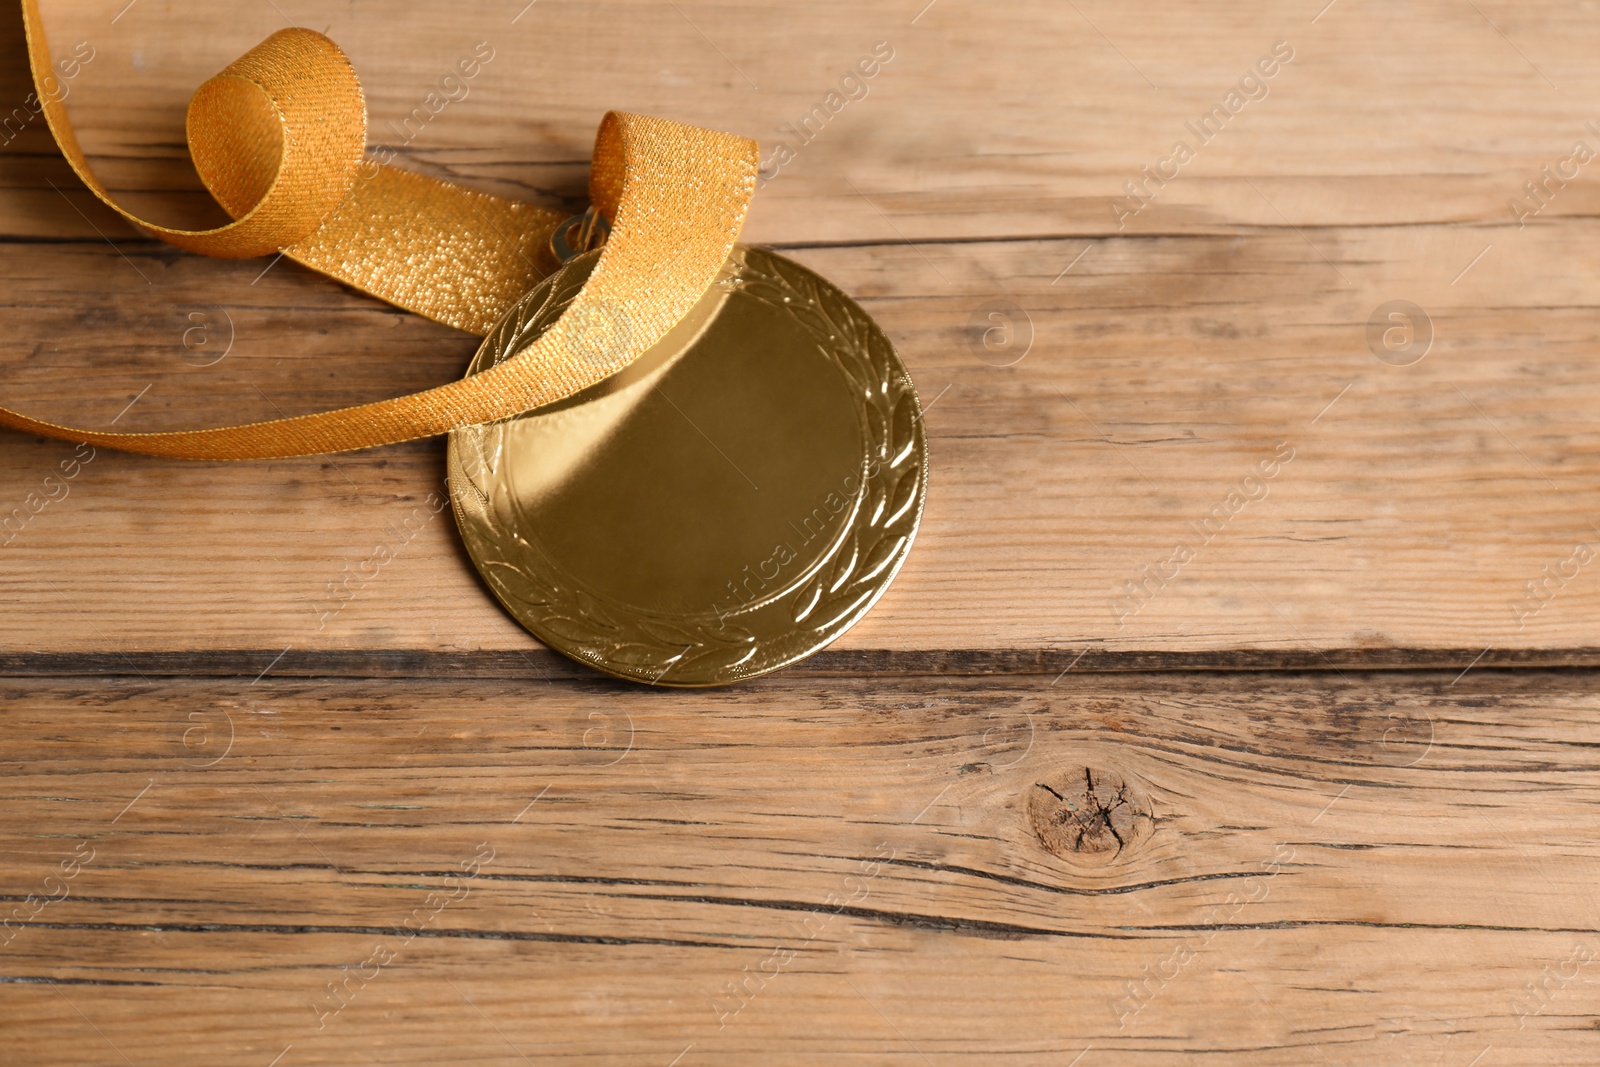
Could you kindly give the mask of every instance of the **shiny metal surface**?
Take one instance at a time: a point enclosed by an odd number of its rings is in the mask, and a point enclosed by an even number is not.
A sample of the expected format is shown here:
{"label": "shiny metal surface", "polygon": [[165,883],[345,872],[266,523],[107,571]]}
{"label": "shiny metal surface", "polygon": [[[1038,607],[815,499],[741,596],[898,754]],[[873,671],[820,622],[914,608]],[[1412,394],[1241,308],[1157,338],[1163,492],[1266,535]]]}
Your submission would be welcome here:
{"label": "shiny metal surface", "polygon": [[[497,423],[458,429],[449,436],[449,481],[455,512],[468,550],[489,587],[517,620],[551,647],[613,675],[653,684],[712,686],[777,670],[821,648],[859,620],[887,587],[909,551],[923,509],[928,467],[919,403],[907,373],[886,337],[857,305],[817,275],[770,252],[739,245],[718,281],[684,322],[627,370],[562,403]],[[550,326],[586,280],[599,253],[578,256],[525,297],[486,339],[468,372],[474,374],[512,355]],[[583,342],[599,352],[627,337],[628,324],[620,313],[584,325]]]}

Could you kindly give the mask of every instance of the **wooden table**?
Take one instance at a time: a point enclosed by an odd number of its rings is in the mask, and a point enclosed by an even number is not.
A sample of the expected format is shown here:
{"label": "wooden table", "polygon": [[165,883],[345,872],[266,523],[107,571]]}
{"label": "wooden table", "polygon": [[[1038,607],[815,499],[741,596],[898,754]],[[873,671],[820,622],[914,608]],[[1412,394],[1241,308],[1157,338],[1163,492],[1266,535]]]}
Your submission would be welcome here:
{"label": "wooden table", "polygon": [[[324,29],[350,52],[369,96],[371,136],[414,169],[538,202],[581,208],[590,137],[605,108],[645,111],[791,144],[745,230],[854,292],[900,346],[925,402],[934,474],[924,529],[903,575],[866,622],[799,669],[719,692],[666,692],[610,683],[542,649],[491,603],[446,517],[427,522],[342,612],[322,611],[324,592],[443,484],[440,440],[332,457],[241,465],[162,462],[102,451],[50,484],[72,447],[8,434],[0,451],[0,515],[24,515],[0,548],[0,897],[0,1059],[9,1064],[268,1065],[349,1064],[1406,1064],[1459,1067],[1600,1063],[1599,809],[1600,383],[1593,279],[1600,275],[1600,23],[1584,5],[1496,1],[1123,4],[1108,0],[590,3],[156,5],[46,0],[58,53],[89,43],[68,104],[98,171],[130,205],[172,222],[214,219],[182,147],[182,109],[193,87],[286,21]],[[457,376],[476,342],[282,262],[202,260],[139,236],[88,197],[26,110],[0,134],[0,379],[6,404],[53,420],[152,431],[305,413],[417,389]],[[418,127],[403,121],[479,41],[494,51],[468,93]],[[2,12],[0,104],[25,106],[19,18]],[[832,110],[827,96],[874,47],[893,56]]]}

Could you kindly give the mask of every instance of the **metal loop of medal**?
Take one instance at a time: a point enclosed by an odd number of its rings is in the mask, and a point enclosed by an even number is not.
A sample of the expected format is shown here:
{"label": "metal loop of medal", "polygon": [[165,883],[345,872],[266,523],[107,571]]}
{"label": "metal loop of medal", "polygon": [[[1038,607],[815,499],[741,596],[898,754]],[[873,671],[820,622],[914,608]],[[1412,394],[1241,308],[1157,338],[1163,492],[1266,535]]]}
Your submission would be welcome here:
{"label": "metal loop of medal", "polygon": [[[793,664],[830,643],[863,617],[890,584],[908,554],[923,512],[929,467],[920,404],[909,374],[883,331],[854,301],[815,273],[772,252],[739,244],[700,303],[664,339],[621,372],[564,401],[497,422],[457,428],[449,436],[449,488],[462,538],[484,582],[515,619],[552,649],[614,676],[663,686],[711,686],[753,677]],[[603,228],[574,218],[556,230],[572,257],[519,301],[486,338],[467,372],[474,375],[508,358],[548,330],[581,290],[601,253],[582,248],[603,238]],[[575,327],[579,344],[600,353],[625,340],[633,329],[623,309],[600,307]]]}
{"label": "metal loop of medal", "polygon": [[570,217],[555,228],[550,237],[550,247],[557,260],[564,265],[580,254],[602,247],[609,237],[611,230],[610,222],[592,205],[581,214]]}

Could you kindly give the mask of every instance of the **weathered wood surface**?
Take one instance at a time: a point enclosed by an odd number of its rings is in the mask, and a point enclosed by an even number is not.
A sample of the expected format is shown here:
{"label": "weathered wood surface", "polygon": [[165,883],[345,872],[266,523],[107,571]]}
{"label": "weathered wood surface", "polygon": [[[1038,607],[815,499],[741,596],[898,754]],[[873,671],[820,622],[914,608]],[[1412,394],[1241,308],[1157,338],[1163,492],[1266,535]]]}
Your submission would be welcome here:
{"label": "weathered wood surface", "polygon": [[[594,681],[546,687],[501,682],[413,682],[363,690],[347,682],[87,679],[0,682],[0,903],[17,918],[0,936],[0,1030],[6,1064],[490,1064],[1007,1063],[1093,1066],[1173,1063],[1511,1065],[1593,1064],[1600,1055],[1593,815],[1600,802],[1600,679],[1586,672],[1451,673],[1077,675],[1048,680],[767,681],[687,697]],[[1051,789],[1083,811],[1086,768],[1104,799],[1126,785],[1128,804],[1087,826],[1060,822]],[[1059,855],[1043,847],[1039,826],[1066,842]]]}
{"label": "weathered wood surface", "polygon": [[[175,464],[100,452],[0,547],[0,1062],[24,1064],[902,1064],[1587,1065],[1597,1061],[1596,673],[1488,668],[1600,663],[1595,332],[1596,192],[1574,142],[1600,153],[1600,25],[1582,5],[1307,3],[676,3],[112,5],[46,0],[57,51],[92,44],[68,101],[95,166],[134,207],[174,222],[212,219],[184,158],[181,111],[195,85],[288,20],[326,30],[350,51],[370,98],[373,136],[420,170],[545,203],[581,206],[590,136],[606,107],[650,111],[777,141],[882,40],[895,57],[761,192],[747,230],[855,292],[899,345],[923,392],[935,472],[924,531],[900,579],[864,624],[800,669],[721,693],[660,693],[609,684],[544,651],[501,613],[476,580],[445,515],[399,546],[391,532],[443,485],[441,442],[267,465]],[[422,388],[459,374],[475,342],[280,263],[201,261],[138,236],[90,201],[35,121],[0,143],[0,402],[55,419],[150,431],[306,412]],[[1294,56],[1134,214],[1117,200],[1282,40]],[[0,441],[0,519],[23,505],[74,450],[9,434]],[[394,127],[479,40],[497,50],[470,90],[409,139]],[[1433,344],[1416,363],[1371,345],[1368,321],[1396,299],[1424,308]],[[400,551],[350,606],[327,616],[325,587],[381,543]],[[25,98],[17,17],[1,6],[0,118]],[[1032,345],[985,353],[971,332],[999,302]],[[1311,673],[1152,673],[1183,666],[1311,668]]]}
{"label": "weathered wood surface", "polygon": [[[1597,539],[1596,192],[1573,142],[1600,152],[1596,20],[1574,5],[1320,3],[1135,5],[1089,2],[736,5],[513,4],[132,6],[120,14],[78,0],[53,0],[45,12],[59,51],[92,44],[67,100],[95,164],[135,206],[176,222],[205,215],[182,149],[181,111],[193,86],[286,20],[307,20],[349,48],[371,99],[373,142],[403,142],[395,126],[478,40],[496,49],[470,90],[402,146],[410,166],[544,202],[581,204],[589,138],[605,107],[651,111],[777,140],[881,40],[895,57],[760,193],[746,236],[784,249],[860,296],[901,348],[923,391],[935,470],[926,524],[907,568],[878,609],[813,667],[1057,671],[1087,650],[1084,667],[1186,664],[1600,662],[1600,585],[1573,550]],[[174,464],[102,453],[0,553],[0,653],[14,670],[104,669],[107,653],[151,671],[176,663],[250,677],[286,648],[283,670],[347,669],[499,672],[548,657],[500,612],[476,581],[447,519],[430,523],[337,618],[319,618],[318,598],[442,480],[442,446],[435,442],[348,456],[243,466]],[[420,388],[458,375],[474,342],[286,265],[200,260],[136,236],[79,189],[37,122],[0,148],[0,391],[10,404],[47,417],[149,431],[305,412]],[[1400,298],[1427,310],[1434,343],[1420,363],[1391,367],[1369,350],[1366,324],[1380,304]],[[990,301],[1010,301],[1032,320],[1032,349],[1013,367],[990,366],[971,347],[972,318]],[[71,449],[9,435],[0,449],[0,515],[22,505]],[[1187,132],[1282,40],[1294,55],[1208,144]],[[1197,154],[1120,230],[1114,201],[1185,137]],[[1288,463],[1209,538],[1195,531],[1282,442]],[[0,100],[24,98],[16,16],[0,14]],[[1509,204],[1534,179],[1548,189],[1539,215],[1519,221]],[[1150,579],[1182,544],[1194,555],[1165,585]],[[1121,600],[1131,580],[1155,595]]]}

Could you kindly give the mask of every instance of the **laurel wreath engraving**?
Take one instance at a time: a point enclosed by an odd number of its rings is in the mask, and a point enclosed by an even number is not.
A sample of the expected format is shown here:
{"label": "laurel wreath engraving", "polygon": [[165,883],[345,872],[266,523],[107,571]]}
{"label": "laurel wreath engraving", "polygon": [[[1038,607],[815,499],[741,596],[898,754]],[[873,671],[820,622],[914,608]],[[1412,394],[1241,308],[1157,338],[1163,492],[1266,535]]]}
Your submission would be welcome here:
{"label": "laurel wreath engraving", "polygon": [[816,340],[819,348],[845,372],[864,404],[869,455],[878,459],[878,476],[868,479],[859,510],[866,521],[857,520],[833,559],[792,598],[794,623],[812,632],[825,631],[855,617],[887,583],[876,582],[906,546],[914,529],[924,478],[919,404],[913,388],[886,336],[853,302],[806,270],[777,257],[769,257],[763,270],[755,270],[746,256],[746,269],[740,271],[734,284],[744,292],[786,312]]}
{"label": "laurel wreath engraving", "polygon": [[[848,532],[833,550],[783,590],[734,611],[668,615],[614,602],[585,589],[542,551],[532,533],[538,526],[513,493],[495,489],[508,421],[458,429],[450,434],[450,484],[463,537],[480,571],[498,598],[528,629],[566,653],[611,673],[649,682],[708,684],[761,673],[792,662],[827,643],[858,619],[883,590],[906,555],[919,518],[926,485],[925,443],[916,393],[888,338],[853,302],[806,269],[765,251],[739,246],[720,285],[759,300],[789,317],[843,373],[860,405],[866,451],[863,482],[849,518]],[[585,282],[592,257],[580,257],[513,308],[486,340],[469,372],[475,373],[514,354],[551,325]]]}

